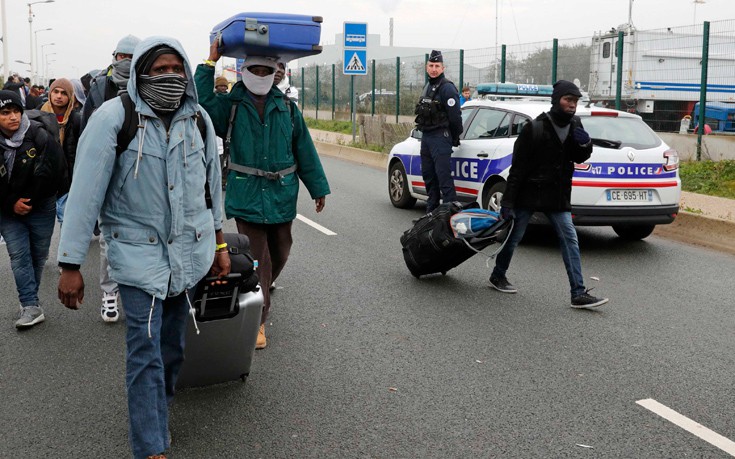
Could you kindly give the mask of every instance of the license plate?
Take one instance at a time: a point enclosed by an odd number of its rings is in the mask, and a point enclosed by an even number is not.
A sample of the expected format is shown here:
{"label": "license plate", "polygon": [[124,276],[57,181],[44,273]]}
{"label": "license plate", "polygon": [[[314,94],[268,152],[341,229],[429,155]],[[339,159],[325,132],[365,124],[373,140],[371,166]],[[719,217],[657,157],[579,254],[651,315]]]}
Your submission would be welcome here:
{"label": "license plate", "polygon": [[606,190],[607,201],[614,202],[622,201],[623,202],[649,202],[653,200],[653,190],[629,189],[623,189],[619,190]]}

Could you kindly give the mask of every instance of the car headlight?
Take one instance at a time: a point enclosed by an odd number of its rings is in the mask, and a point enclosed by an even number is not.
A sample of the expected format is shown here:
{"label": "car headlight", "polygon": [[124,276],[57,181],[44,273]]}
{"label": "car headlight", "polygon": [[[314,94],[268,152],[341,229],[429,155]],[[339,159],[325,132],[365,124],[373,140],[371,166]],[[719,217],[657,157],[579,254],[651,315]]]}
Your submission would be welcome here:
{"label": "car headlight", "polygon": [[667,162],[663,166],[664,171],[672,171],[678,169],[679,165],[679,158],[678,153],[675,149],[670,149],[665,151],[663,155]]}

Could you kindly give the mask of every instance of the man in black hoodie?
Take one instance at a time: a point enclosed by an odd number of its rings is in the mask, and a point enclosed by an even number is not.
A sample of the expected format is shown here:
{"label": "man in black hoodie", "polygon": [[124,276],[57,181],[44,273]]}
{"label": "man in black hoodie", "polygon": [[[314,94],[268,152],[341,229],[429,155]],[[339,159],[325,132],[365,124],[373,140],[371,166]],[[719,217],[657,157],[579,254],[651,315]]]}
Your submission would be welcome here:
{"label": "man in black hoodie", "polygon": [[459,146],[459,137],[463,131],[458,91],[455,85],[444,77],[443,57],[440,51],[433,50],[426,65],[429,80],[415,109],[417,129],[422,132],[421,149],[421,168],[427,194],[427,213],[436,208],[441,200],[446,203],[456,200],[456,192],[451,172],[450,161],[454,146]]}
{"label": "man in black hoodie", "polygon": [[514,145],[512,164],[501,206],[501,217],[514,219],[514,227],[506,244],[496,258],[496,264],[489,281],[492,288],[504,293],[516,293],[517,289],[505,278],[515,249],[523,237],[530,219],[534,212],[544,212],[557,234],[570,285],[572,308],[595,308],[608,302],[608,298],[595,298],[585,289],[581,266],[581,259],[576,230],[572,222],[570,201],[574,163],[582,163],[590,157],[592,150],[591,138],[583,128],[580,118],[575,116],[577,104],[581,94],[577,86],[568,81],[560,80],[554,84],[551,110],[538,116],[534,121],[525,125]]}

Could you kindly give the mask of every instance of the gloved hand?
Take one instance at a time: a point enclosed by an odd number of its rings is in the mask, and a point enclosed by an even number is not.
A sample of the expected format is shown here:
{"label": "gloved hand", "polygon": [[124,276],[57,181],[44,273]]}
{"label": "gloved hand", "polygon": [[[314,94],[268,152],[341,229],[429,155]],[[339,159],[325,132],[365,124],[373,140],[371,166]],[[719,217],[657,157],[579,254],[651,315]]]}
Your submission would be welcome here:
{"label": "gloved hand", "polygon": [[589,143],[591,139],[589,135],[583,128],[579,127],[576,127],[572,134],[575,141],[580,145],[585,145]]}
{"label": "gloved hand", "polygon": [[460,142],[459,138],[457,138],[452,140],[452,146],[454,147],[458,147],[460,146]]}
{"label": "gloved hand", "polygon": [[513,209],[508,207],[501,207],[500,212],[501,219],[506,220],[513,219],[516,217],[515,213]]}

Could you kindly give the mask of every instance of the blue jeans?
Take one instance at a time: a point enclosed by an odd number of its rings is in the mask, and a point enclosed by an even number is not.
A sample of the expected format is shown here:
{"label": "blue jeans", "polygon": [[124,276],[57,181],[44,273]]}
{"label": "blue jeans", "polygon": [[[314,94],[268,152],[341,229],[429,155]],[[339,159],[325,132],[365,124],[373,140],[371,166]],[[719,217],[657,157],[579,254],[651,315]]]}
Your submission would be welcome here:
{"label": "blue jeans", "polygon": [[119,290],[125,313],[127,329],[126,382],[128,401],[130,442],[134,458],[141,458],[162,453],[171,445],[168,436],[168,405],[173,399],[176,380],[184,357],[185,334],[189,305],[185,293],[164,300],[156,299],[138,288],[119,284]]}
{"label": "blue jeans", "polygon": [[427,193],[427,214],[440,205],[440,197],[443,203],[456,201],[456,192],[451,171],[452,142],[447,130],[442,129],[435,132],[423,133],[420,152],[422,176],[424,180]]}
{"label": "blue jeans", "polygon": [[56,204],[56,217],[59,224],[63,224],[65,207],[68,196],[68,193],[67,193],[57,199]]}
{"label": "blue jeans", "polygon": [[[585,289],[581,266],[581,258],[576,230],[573,224],[570,212],[544,212],[554,229],[558,237],[563,260],[565,265],[570,285],[570,292],[572,298],[585,292]],[[533,211],[526,209],[515,209],[516,216],[511,234],[506,244],[497,256],[495,266],[492,273],[492,277],[505,277],[515,249],[522,239],[526,230]]]}
{"label": "blue jeans", "polygon": [[21,216],[14,213],[3,213],[0,217],[0,232],[5,240],[21,306],[39,306],[38,292],[45,263],[47,259],[55,222],[55,198],[52,197],[33,203],[31,212],[25,216]]}

